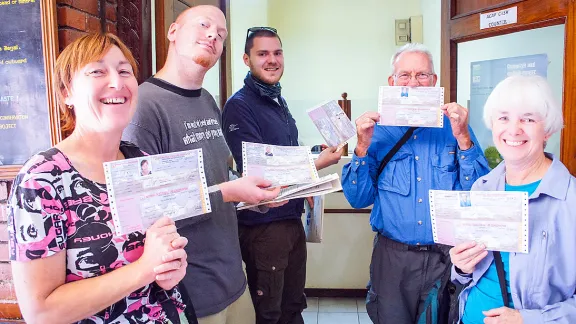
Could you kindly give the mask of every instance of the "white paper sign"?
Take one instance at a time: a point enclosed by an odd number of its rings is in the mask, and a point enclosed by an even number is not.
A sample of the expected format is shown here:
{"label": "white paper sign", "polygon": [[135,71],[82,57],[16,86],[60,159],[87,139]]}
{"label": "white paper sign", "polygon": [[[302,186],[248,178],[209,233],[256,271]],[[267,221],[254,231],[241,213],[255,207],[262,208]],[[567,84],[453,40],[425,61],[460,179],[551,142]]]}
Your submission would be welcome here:
{"label": "white paper sign", "polygon": [[507,9],[483,14],[480,14],[480,29],[494,28],[495,27],[517,23],[517,7],[512,7]]}

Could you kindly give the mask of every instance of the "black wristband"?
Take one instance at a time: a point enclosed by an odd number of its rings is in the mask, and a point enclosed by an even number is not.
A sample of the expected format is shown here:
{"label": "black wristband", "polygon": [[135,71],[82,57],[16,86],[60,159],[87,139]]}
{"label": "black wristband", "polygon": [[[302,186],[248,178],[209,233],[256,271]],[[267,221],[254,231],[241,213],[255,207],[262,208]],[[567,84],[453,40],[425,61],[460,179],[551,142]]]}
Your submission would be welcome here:
{"label": "black wristband", "polygon": [[455,272],[459,275],[465,277],[471,277],[472,275],[472,273],[465,273],[459,268],[455,266],[454,265],[455,269]]}

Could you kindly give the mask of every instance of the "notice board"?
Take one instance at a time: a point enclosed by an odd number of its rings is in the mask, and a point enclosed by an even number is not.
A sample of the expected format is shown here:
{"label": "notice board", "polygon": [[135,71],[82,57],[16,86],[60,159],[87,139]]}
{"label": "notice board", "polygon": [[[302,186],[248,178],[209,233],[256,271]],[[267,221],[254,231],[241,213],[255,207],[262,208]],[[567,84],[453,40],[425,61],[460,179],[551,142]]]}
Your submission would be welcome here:
{"label": "notice board", "polygon": [[11,180],[28,158],[40,151],[48,149],[60,139],[59,121],[52,84],[52,73],[57,52],[55,12],[56,7],[55,0],[0,0],[0,19],[2,26],[0,30],[0,179]]}

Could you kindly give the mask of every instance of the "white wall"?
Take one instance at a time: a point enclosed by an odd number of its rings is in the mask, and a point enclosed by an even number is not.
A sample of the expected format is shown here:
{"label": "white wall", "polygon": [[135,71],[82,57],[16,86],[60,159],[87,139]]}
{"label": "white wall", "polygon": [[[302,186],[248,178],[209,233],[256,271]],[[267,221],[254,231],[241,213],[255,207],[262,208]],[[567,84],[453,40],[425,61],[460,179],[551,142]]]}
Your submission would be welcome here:
{"label": "white wall", "polygon": [[232,74],[232,92],[234,93],[244,85],[243,81],[248,71],[248,67],[243,62],[244,47],[247,29],[251,27],[260,26],[268,26],[268,0],[232,0],[230,3],[230,26],[229,35],[231,42],[232,62],[231,66]]}
{"label": "white wall", "polygon": [[214,98],[218,106],[220,105],[220,60],[213,66],[205,75],[202,87],[208,91]]}
{"label": "white wall", "polygon": [[[371,257],[374,234],[369,224],[369,213],[333,213],[324,215],[323,239],[321,243],[307,243],[308,253],[306,288],[361,289],[365,288],[369,278],[369,268]],[[352,209],[341,191],[326,195],[325,202],[325,209]],[[320,176],[336,173],[340,174],[343,165],[350,161],[350,157],[343,157],[339,163],[318,172]]]}
{"label": "white wall", "polygon": [[[357,213],[342,214],[337,212],[332,214],[325,214],[323,237],[322,243],[307,243],[308,252],[306,288],[360,289],[365,288],[369,278],[369,268],[372,252],[373,241],[375,233],[371,231],[369,224],[369,214]],[[326,196],[326,205],[331,201],[347,202],[341,193],[333,193]]]}
{"label": "white wall", "polygon": [[[359,0],[355,1],[343,0],[269,0],[268,22],[270,26],[277,28],[283,43],[285,62],[285,74],[281,81],[283,92],[292,113],[297,122],[300,134],[300,141],[305,145],[312,145],[322,143],[323,139],[306,114],[307,109],[327,100],[339,99],[342,92],[348,92],[348,98],[352,100],[352,120],[364,112],[377,109],[378,86],[386,84],[390,71],[389,60],[397,48],[394,41],[394,20],[407,18],[421,14],[420,0]],[[354,138],[349,148],[356,146]]]}
{"label": "white wall", "polygon": [[423,19],[423,44],[427,46],[433,55],[435,71],[438,75],[438,86],[440,85],[441,53],[441,0],[420,0],[421,8]]}

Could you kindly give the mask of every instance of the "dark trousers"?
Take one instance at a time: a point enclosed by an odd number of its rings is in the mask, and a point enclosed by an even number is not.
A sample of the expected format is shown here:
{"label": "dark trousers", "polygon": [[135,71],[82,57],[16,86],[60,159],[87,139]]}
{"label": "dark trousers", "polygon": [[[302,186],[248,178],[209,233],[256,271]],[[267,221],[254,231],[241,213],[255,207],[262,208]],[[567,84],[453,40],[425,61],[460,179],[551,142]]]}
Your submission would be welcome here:
{"label": "dark trousers", "polygon": [[253,226],[247,226],[239,225],[239,233],[242,256],[245,263],[249,288],[256,312],[256,324],[304,324],[301,313],[306,307],[306,298],[304,294],[306,275],[306,265],[307,253],[304,229],[300,219],[294,219]]}
{"label": "dark trousers", "polygon": [[[437,291],[444,288],[447,280],[449,280],[450,263],[448,247],[440,245],[418,247],[405,245],[377,234],[375,238],[370,270],[370,281],[368,285],[367,312],[373,323],[378,324],[392,323],[397,324],[408,324],[417,323],[424,312],[428,295],[434,288],[436,284],[440,282],[445,283]],[[430,316],[430,310],[422,316]],[[439,308],[445,309],[446,305],[441,304]],[[440,320],[433,323],[443,323]],[[425,321],[430,324],[433,321]]]}

